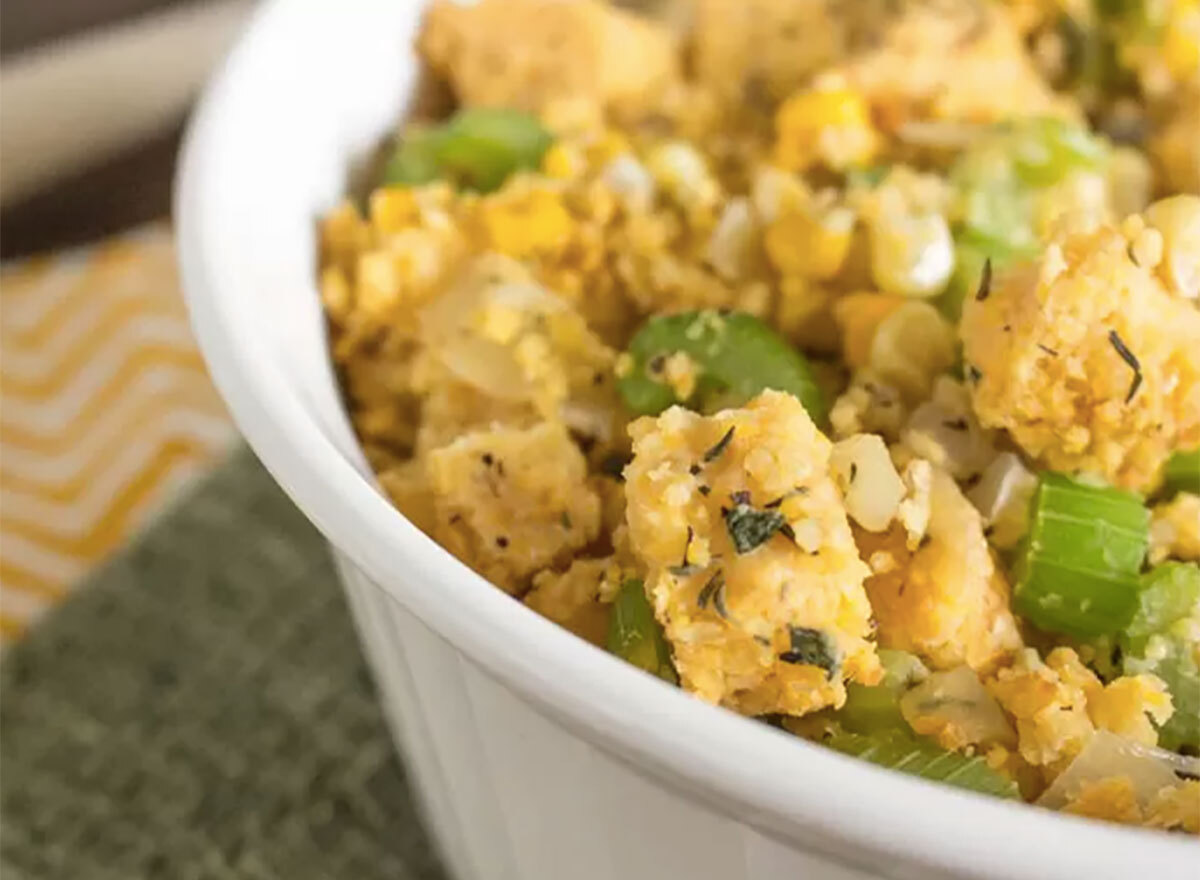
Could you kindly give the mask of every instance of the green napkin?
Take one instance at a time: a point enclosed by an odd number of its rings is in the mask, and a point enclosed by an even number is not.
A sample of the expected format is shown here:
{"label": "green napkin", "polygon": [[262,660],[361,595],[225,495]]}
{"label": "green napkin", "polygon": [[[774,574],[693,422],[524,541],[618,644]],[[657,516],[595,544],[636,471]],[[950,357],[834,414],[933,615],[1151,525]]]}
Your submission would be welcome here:
{"label": "green napkin", "polygon": [[134,878],[396,878],[441,878],[383,724],[324,543],[246,450],[237,453],[0,659],[0,874],[5,878],[129,879]]}

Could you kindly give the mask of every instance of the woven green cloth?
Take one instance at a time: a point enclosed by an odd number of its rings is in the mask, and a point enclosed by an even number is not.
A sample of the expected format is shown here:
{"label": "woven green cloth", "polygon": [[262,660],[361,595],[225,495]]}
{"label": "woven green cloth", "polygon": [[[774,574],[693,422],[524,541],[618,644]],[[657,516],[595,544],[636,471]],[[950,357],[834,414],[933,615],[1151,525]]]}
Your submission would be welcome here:
{"label": "woven green cloth", "polygon": [[0,660],[0,874],[5,879],[129,880],[133,878],[354,878],[441,878],[384,727],[323,542],[247,451],[238,452]]}

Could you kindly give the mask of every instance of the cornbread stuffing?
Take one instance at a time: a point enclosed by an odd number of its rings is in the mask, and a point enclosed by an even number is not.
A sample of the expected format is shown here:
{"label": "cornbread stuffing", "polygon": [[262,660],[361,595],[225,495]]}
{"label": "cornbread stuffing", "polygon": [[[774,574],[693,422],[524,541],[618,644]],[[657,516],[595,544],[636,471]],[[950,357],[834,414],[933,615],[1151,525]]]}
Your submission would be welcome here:
{"label": "cornbread stuffing", "polygon": [[1192,0],[1145,4],[1000,0],[685,0],[614,5],[593,0],[436,0],[415,46],[440,95],[384,143],[369,187],[321,220],[319,286],[347,410],[383,491],[411,521],[472,569],[542,616],[693,696],[880,765],[975,791],[1098,819],[1200,834],[1200,549],[1200,10]]}

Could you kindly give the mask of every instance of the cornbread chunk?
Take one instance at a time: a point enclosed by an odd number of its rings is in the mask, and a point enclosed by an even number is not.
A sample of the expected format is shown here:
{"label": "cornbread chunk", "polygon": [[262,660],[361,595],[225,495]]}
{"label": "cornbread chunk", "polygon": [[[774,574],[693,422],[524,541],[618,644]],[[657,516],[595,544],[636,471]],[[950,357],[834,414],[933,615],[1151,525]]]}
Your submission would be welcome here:
{"label": "cornbread chunk", "polygon": [[462,104],[513,107],[537,111],[553,99],[590,97],[602,105],[635,109],[646,105],[678,74],[674,39],[667,28],[595,0],[484,0],[468,5],[442,0],[429,8],[418,43],[418,51],[433,71],[446,79]]}
{"label": "cornbread chunk", "polygon": [[1175,192],[1200,194],[1200,87],[1183,96],[1171,115],[1155,135],[1150,144],[1150,152],[1157,161],[1169,190]]}
{"label": "cornbread chunk", "polygon": [[1073,649],[1063,647],[1052,650],[1043,662],[1032,648],[1021,652],[1013,664],[998,671],[985,685],[1005,710],[1016,720],[1019,753],[1030,765],[1040,768],[1047,783],[1059,775],[1088,743],[1097,730],[1106,730],[1143,745],[1156,745],[1157,733],[1151,720],[1162,725],[1174,712],[1171,698],[1161,680],[1152,675],[1122,676],[1105,685],[1083,664]]}
{"label": "cornbread chunk", "polygon": [[560,424],[545,422],[529,428],[498,428],[470,433],[441,448],[429,452],[425,460],[435,507],[434,537],[462,561],[510,593],[522,589],[534,572],[567,562],[573,554],[594,540],[600,528],[601,500],[587,482],[586,460]]}
{"label": "cornbread chunk", "polygon": [[870,607],[861,583],[870,571],[858,557],[841,497],[829,473],[830,442],[818,431],[800,402],[789,394],[767,390],[744,407],[705,417],[675,406],[656,418],[643,418],[630,425],[634,456],[626,471],[627,516],[633,551],[647,570],[648,593],[671,646],[683,686],[700,697],[754,715],[769,713],[800,715],[845,702],[844,681],[876,682],[882,673],[871,636]]}
{"label": "cornbread chunk", "polygon": [[929,487],[927,529],[919,545],[912,550],[905,527],[897,524],[880,536],[859,529],[855,532],[864,559],[881,552],[889,555],[894,564],[869,578],[865,585],[877,618],[881,646],[914,652],[937,669],[949,669],[963,664],[980,671],[991,669],[1023,644],[1009,605],[1009,585],[995,563],[983,531],[982,517],[946,471],[933,467]]}
{"label": "cornbread chunk", "polygon": [[1131,247],[1145,225],[1128,221],[1122,227],[1136,232],[1131,238],[1111,226],[1084,233],[1067,233],[1049,246],[1040,260],[1001,274],[987,296],[968,298],[961,325],[967,375],[975,411],[984,427],[1004,428],[1027,454],[1054,470],[1093,472],[1118,485],[1139,490],[1153,488],[1171,451],[1200,446],[1200,312],[1190,302],[1169,293],[1153,266],[1140,266]]}
{"label": "cornbread chunk", "polygon": [[696,78],[731,105],[780,101],[812,75],[840,58],[848,39],[847,26],[835,3],[828,0],[694,0],[695,7],[691,49]]}
{"label": "cornbread chunk", "polygon": [[883,33],[876,46],[854,53],[831,73],[864,95],[885,129],[899,131],[906,122],[922,120],[987,123],[1038,115],[1075,116],[1072,102],[1055,94],[1035,68],[1011,19],[991,4],[959,0],[948,2],[917,2],[904,4],[902,16]]}
{"label": "cornbread chunk", "polygon": [[622,582],[623,574],[621,566],[614,557],[595,559],[576,558],[565,572],[547,570],[534,575],[533,586],[523,600],[530,608],[594,644],[604,647],[611,614],[611,603]]}
{"label": "cornbread chunk", "polygon": [[1149,561],[1153,566],[1169,558],[1200,562],[1200,495],[1181,491],[1169,501],[1161,503],[1153,508],[1150,529]]}

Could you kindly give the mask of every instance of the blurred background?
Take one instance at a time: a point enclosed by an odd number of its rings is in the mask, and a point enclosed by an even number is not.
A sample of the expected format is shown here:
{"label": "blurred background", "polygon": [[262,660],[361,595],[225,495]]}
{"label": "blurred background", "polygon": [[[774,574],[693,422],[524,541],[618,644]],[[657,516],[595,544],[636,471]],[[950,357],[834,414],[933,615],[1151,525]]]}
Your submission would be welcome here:
{"label": "blurred background", "polygon": [[0,30],[0,253],[4,261],[0,292],[0,634],[10,642],[142,524],[148,516],[229,446],[234,435],[191,339],[176,278],[169,223],[171,182],[185,119],[201,85],[251,10],[250,0],[4,0]]}

